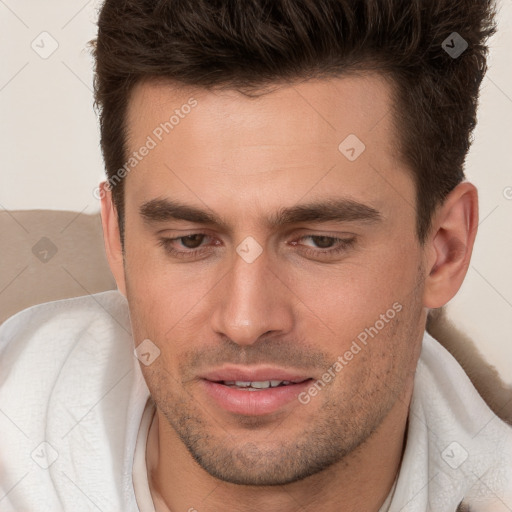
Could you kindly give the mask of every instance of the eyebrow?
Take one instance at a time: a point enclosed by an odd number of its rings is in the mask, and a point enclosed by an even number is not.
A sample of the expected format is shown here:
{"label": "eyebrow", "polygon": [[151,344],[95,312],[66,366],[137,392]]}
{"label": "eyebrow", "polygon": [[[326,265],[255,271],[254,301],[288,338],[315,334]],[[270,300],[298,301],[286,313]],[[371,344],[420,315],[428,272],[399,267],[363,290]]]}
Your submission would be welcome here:
{"label": "eyebrow", "polygon": [[[296,205],[289,207],[282,207],[266,219],[266,225],[270,228],[276,228],[306,222],[322,223],[327,222],[355,222],[374,223],[382,220],[381,212],[370,206],[350,199],[340,198],[328,198],[320,201]],[[229,224],[213,213],[201,209],[175,200],[156,198],[143,203],[139,209],[140,214],[147,225],[175,220],[187,221],[198,224],[217,226],[229,232]]]}

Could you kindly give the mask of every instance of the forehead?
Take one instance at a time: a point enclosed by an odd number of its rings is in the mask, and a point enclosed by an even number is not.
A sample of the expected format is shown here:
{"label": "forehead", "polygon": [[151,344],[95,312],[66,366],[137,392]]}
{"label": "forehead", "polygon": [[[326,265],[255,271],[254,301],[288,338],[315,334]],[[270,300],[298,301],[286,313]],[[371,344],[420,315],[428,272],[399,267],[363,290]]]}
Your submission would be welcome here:
{"label": "forehead", "polygon": [[403,202],[399,195],[413,198],[413,186],[410,174],[404,171],[395,149],[396,135],[393,123],[390,83],[381,76],[374,74],[304,82],[279,86],[259,97],[248,97],[234,90],[213,91],[164,83],[141,82],[134,89],[129,101],[127,117],[127,143],[128,157],[145,146],[151,146],[142,158],[138,158],[126,179],[127,198],[137,203],[174,194],[213,207],[228,196],[244,204],[247,209],[275,201],[295,203],[307,193],[311,199],[334,191],[355,200],[367,200],[375,206],[387,201]]}
{"label": "forehead", "polygon": [[[153,131],[159,124],[168,121],[174,112],[180,119],[175,119],[172,137],[176,141],[186,140],[190,146],[202,146],[214,142],[219,154],[225,146],[232,150],[234,144],[250,136],[254,146],[317,144],[321,141],[327,145],[334,143],[345,133],[353,133],[363,137],[371,132],[391,110],[391,83],[379,74],[362,75],[353,75],[325,80],[316,79],[289,85],[275,85],[270,91],[255,97],[249,97],[232,89],[212,91],[173,84],[169,82],[141,82],[135,86],[129,99],[127,121],[130,141]],[[190,109],[194,115],[188,115],[190,99],[197,100],[197,107]],[[191,131],[200,136],[199,140],[188,137]],[[390,116],[384,124],[390,127]],[[183,125],[177,131],[177,124]],[[187,123],[181,123],[186,117]]]}

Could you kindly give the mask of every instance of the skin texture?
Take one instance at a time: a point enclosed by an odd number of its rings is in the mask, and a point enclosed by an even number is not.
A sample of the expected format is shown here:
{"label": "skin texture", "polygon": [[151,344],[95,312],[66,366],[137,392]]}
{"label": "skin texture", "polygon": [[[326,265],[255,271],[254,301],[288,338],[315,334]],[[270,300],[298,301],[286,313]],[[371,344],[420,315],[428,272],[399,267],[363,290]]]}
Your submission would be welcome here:
{"label": "skin texture", "polygon": [[[128,298],[135,345],[149,338],[160,350],[160,356],[141,370],[158,409],[148,437],[147,458],[150,486],[157,510],[238,511],[335,511],[378,510],[393,484],[403,452],[408,410],[428,309],[442,306],[457,293],[467,270],[477,226],[477,191],[467,181],[455,188],[435,213],[430,237],[422,247],[416,236],[415,195],[413,177],[396,152],[390,86],[381,76],[371,75],[309,81],[280,87],[260,98],[249,98],[234,91],[210,91],[151,83],[138,84],[129,102],[129,153],[140,148],[163,121],[193,97],[198,103],[125,177],[125,254],[123,259],[116,213],[108,187],[103,186],[102,217],[108,258],[120,291]],[[346,352],[357,337],[396,305],[401,308],[307,405],[295,399],[272,414],[251,416],[224,411],[204,393],[199,375],[227,363],[254,368],[263,366],[298,370],[317,380]],[[328,199],[350,199],[379,211],[379,220],[311,221],[278,227],[267,226],[265,219],[282,208]],[[224,226],[172,220],[145,222],[138,210],[148,200],[174,199],[222,217]],[[356,134],[367,148],[352,162],[337,147],[350,134]],[[235,249],[249,236],[256,240],[263,252],[250,264]],[[203,251],[195,257],[183,258],[171,255],[158,241],[197,234],[207,236],[171,242],[176,251]],[[323,237],[355,240],[338,254],[324,252],[337,246],[337,242]]]}

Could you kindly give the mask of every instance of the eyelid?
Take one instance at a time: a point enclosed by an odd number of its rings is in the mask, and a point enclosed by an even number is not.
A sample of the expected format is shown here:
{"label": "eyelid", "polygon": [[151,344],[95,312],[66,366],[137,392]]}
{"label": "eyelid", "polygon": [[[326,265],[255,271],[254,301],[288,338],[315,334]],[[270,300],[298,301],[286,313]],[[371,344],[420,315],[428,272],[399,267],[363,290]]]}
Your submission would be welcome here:
{"label": "eyelid", "polygon": [[344,235],[337,235],[327,234],[309,233],[296,238],[291,242],[294,242],[309,238],[324,238],[331,239],[337,241],[347,241],[355,238],[355,235],[350,234]]}
{"label": "eyelid", "polygon": [[357,237],[354,235],[347,237],[334,236],[319,234],[321,235],[313,234],[304,235],[296,240],[300,240],[304,238],[314,238],[312,237],[327,238],[334,241],[334,246],[332,247],[322,249],[309,246],[304,246],[299,250],[304,254],[314,257],[335,257],[340,255],[353,247],[357,241]]}
{"label": "eyelid", "polygon": [[[286,238],[294,237],[292,241],[301,240],[302,238],[313,237],[323,237],[337,239],[346,239],[358,236],[356,233],[350,232],[325,232],[303,228],[288,232],[283,235]],[[162,235],[162,239],[169,241],[170,240],[177,240],[188,237],[202,235],[211,238],[219,238],[214,234],[210,234],[209,230],[203,230],[197,231],[191,230],[174,230],[172,233],[166,236]],[[166,230],[155,233],[159,235],[162,233],[168,232],[170,230]],[[181,231],[184,234],[180,234]]]}
{"label": "eyelid", "polygon": [[[346,233],[342,235],[338,233],[322,233],[309,231],[309,232],[293,239],[291,242],[294,246],[300,245],[297,242],[305,238],[325,238],[332,239],[334,243],[333,247],[323,249],[307,246],[301,246],[300,252],[309,256],[318,257],[322,257],[337,256],[353,247],[357,240],[357,235],[350,233]],[[184,259],[190,258],[191,259],[200,257],[206,251],[211,252],[213,247],[220,245],[217,243],[213,245],[201,245],[194,249],[177,250],[171,244],[185,238],[195,236],[202,236],[208,238],[213,238],[207,233],[196,231],[173,237],[165,237],[160,239],[158,245],[163,246],[165,251],[173,257]]]}

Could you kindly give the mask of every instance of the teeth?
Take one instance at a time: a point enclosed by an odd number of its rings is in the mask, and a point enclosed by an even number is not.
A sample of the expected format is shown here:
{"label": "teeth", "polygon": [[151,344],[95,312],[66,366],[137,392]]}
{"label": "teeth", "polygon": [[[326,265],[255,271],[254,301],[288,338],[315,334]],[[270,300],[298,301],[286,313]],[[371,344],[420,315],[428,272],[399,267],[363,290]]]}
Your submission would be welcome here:
{"label": "teeth", "polygon": [[260,382],[255,381],[251,382],[251,387],[258,389],[262,389],[269,388],[271,384],[270,381],[262,381]]}
{"label": "teeth", "polygon": [[249,390],[258,389],[266,389],[270,387],[277,387],[281,385],[287,385],[292,383],[289,381],[271,380],[269,381],[224,381],[224,385],[232,387],[245,388],[249,388]]}

